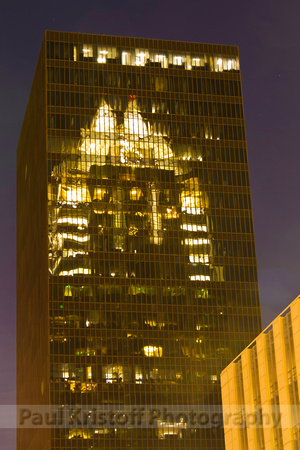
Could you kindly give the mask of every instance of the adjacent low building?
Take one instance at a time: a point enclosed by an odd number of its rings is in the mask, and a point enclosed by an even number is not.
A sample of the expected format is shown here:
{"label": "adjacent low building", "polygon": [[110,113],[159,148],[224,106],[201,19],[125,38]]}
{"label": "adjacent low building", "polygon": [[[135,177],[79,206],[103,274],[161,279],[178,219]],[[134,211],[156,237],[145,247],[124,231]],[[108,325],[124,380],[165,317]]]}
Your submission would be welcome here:
{"label": "adjacent low building", "polygon": [[299,392],[300,370],[300,295],[221,373],[221,381],[226,449],[260,450],[265,449],[298,449],[300,445],[300,411]]}

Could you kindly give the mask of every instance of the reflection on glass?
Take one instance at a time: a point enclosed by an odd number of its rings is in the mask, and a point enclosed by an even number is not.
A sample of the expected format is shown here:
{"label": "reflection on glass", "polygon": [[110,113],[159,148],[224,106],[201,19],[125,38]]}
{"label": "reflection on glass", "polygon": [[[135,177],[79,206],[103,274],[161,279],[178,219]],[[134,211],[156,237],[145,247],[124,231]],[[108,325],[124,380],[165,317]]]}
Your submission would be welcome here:
{"label": "reflection on glass", "polygon": [[164,354],[163,353],[162,347],[152,346],[145,346],[143,349],[144,355],[148,357],[160,357]]}
{"label": "reflection on glass", "polygon": [[[102,276],[108,273],[112,277],[120,276],[133,277],[139,276],[140,270],[126,262],[123,269],[92,264],[89,255],[89,251],[100,250],[140,253],[150,245],[159,246],[169,246],[166,231],[174,229],[189,233],[189,237],[180,241],[182,246],[186,246],[189,254],[189,263],[209,264],[211,258],[209,246],[206,251],[202,245],[210,243],[207,234],[207,213],[209,206],[208,197],[201,187],[198,177],[189,177],[181,182],[181,178],[188,166],[180,163],[180,157],[171,149],[171,141],[164,137],[159,130],[155,131],[150,122],[143,117],[134,95],[130,97],[121,122],[112,107],[103,98],[89,128],[81,130],[81,138],[76,146],[68,150],[70,156],[53,169],[53,175],[58,181],[58,189],[50,188],[52,202],[56,202],[56,208],[51,209],[50,219],[51,229],[49,236],[49,269],[51,273],[66,276],[98,274]],[[210,280],[210,274],[192,273],[187,276],[191,280]],[[164,188],[161,182],[174,182],[177,178],[178,192]],[[103,187],[101,180],[117,179],[121,181],[115,187],[107,185]],[[98,184],[90,184],[90,177],[100,177]],[[122,185],[122,181],[135,182],[129,189]],[[98,237],[91,232],[94,226],[98,226]],[[105,230],[114,229],[114,237]],[[129,211],[136,203],[137,212]],[[165,269],[160,268],[161,274],[165,274]],[[202,232],[202,237],[198,237],[198,232]],[[191,155],[187,153],[187,162]],[[177,275],[169,273],[171,278]],[[175,61],[182,61],[177,56]]]}

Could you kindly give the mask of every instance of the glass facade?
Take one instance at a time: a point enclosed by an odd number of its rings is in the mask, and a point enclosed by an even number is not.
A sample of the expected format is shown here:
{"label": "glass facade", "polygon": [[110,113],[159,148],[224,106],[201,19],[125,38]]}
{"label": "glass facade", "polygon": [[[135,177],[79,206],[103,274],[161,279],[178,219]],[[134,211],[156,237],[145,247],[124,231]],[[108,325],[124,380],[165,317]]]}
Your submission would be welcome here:
{"label": "glass facade", "polygon": [[300,371],[300,361],[298,348],[300,343],[300,295],[249,345],[243,350],[241,354],[222,371],[221,380],[226,450],[243,450],[247,449],[260,450],[274,449],[276,450],[299,449],[300,435],[300,400],[299,393]]}
{"label": "glass facade", "polygon": [[[52,32],[47,32],[44,40],[45,98],[45,148],[39,149],[47,157],[48,173],[43,175],[48,187],[48,292],[47,303],[49,347],[47,373],[51,403],[57,405],[217,405],[221,403],[220,372],[260,331],[261,325],[254,240],[238,52],[236,47]],[[155,428],[111,428],[51,429],[51,448],[174,448],[224,448],[222,428],[193,428],[158,420]]]}

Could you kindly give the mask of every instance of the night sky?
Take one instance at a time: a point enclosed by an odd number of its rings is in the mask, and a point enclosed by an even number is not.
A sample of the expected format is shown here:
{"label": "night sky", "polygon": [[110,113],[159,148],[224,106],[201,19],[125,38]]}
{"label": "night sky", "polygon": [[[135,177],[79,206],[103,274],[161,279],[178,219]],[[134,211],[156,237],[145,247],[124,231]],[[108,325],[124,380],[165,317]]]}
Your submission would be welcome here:
{"label": "night sky", "polygon": [[[15,219],[16,149],[44,30],[55,30],[213,43],[239,45],[240,54],[252,197],[261,301],[264,327],[300,293],[299,267],[300,251],[300,222],[299,193],[300,153],[298,140],[300,112],[300,59],[299,55],[300,37],[300,0],[253,0],[249,1],[231,0],[138,0],[94,0],[90,1],[66,0],[47,2],[29,0],[21,2],[9,1],[1,12],[0,24],[1,46],[0,80],[1,90],[1,209],[1,302],[0,329],[1,335],[0,404],[15,404],[15,396]],[[7,450],[15,449],[14,431],[0,429],[0,447]]]}

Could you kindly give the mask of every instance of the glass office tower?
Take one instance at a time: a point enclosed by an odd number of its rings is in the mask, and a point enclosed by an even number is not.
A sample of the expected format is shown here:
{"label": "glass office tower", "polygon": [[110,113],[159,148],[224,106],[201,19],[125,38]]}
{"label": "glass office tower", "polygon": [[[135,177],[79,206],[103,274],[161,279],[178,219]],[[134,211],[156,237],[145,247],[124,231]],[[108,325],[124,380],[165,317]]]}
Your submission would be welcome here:
{"label": "glass office tower", "polygon": [[[261,330],[261,324],[239,60],[237,47],[56,32],[46,32],[24,121],[18,151],[18,404],[90,405],[95,408],[175,406],[221,405],[220,372]],[[160,448],[207,449],[224,448],[223,430],[216,426],[201,427],[157,417],[153,427],[139,426],[60,427],[44,430],[19,430],[17,448],[86,449]]]}

